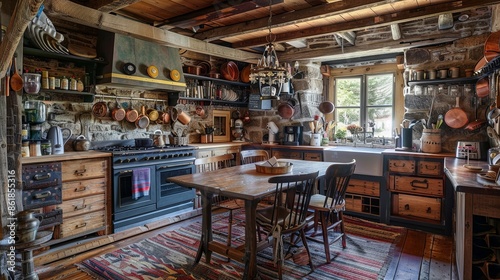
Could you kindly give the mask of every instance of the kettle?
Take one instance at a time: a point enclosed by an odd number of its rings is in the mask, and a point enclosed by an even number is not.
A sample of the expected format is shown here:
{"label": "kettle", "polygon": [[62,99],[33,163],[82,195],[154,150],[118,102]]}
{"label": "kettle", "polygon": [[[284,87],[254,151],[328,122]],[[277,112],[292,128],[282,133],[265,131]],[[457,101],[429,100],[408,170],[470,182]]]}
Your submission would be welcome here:
{"label": "kettle", "polygon": [[[67,141],[68,141],[72,134],[71,130],[67,128],[61,128],[57,126],[52,126],[49,130],[47,134],[47,139],[51,141],[52,149],[52,154],[64,154],[64,146]],[[61,133],[65,130],[69,131],[69,135],[65,138],[63,138],[63,133]]]}

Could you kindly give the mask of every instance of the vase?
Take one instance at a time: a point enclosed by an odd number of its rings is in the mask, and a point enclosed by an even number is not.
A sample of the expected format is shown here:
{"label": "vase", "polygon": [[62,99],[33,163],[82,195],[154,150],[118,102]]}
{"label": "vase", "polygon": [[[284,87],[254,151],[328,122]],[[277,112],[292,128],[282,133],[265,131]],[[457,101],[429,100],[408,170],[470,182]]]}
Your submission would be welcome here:
{"label": "vase", "polygon": [[16,214],[17,222],[16,235],[19,243],[24,243],[34,241],[36,238],[37,231],[40,224],[40,220],[34,216],[34,212],[29,210],[25,210],[20,212]]}

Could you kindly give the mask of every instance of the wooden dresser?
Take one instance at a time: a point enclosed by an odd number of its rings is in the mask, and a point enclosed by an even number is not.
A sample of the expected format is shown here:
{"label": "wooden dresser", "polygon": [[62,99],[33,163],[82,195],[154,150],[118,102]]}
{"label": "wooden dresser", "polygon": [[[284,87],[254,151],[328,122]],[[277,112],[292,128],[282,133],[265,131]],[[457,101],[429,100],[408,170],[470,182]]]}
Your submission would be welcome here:
{"label": "wooden dresser", "polygon": [[[474,221],[478,219],[484,220],[485,218],[493,221],[496,220],[497,228],[500,223],[500,185],[477,177],[477,173],[472,172],[464,167],[466,160],[449,157],[444,160],[444,170],[455,192],[455,205],[454,209],[455,213],[455,251],[458,276],[460,280],[474,279],[473,274],[473,251],[475,235],[477,235],[477,230]],[[479,166],[488,171],[488,166],[487,162],[479,161],[473,161],[472,164]]]}
{"label": "wooden dresser", "polygon": [[61,195],[59,203],[53,203],[49,206],[42,205],[35,210],[43,214],[47,214],[54,211],[58,212],[62,212],[62,222],[53,227],[53,239],[46,244],[50,245],[94,233],[105,234],[110,233],[109,225],[111,209],[111,204],[109,201],[111,197],[110,180],[110,153],[87,151],[85,152],[69,152],[65,154],[36,157],[22,158],[23,170],[23,177],[33,177],[29,174],[31,166],[59,166]]}

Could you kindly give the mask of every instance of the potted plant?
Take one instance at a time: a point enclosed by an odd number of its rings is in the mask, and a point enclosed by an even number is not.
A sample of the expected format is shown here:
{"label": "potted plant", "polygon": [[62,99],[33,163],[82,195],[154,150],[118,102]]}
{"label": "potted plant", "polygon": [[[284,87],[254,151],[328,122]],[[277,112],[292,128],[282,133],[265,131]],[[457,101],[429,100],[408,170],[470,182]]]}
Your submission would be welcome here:
{"label": "potted plant", "polygon": [[346,130],[340,129],[338,129],[335,134],[335,138],[339,141],[336,142],[341,142],[345,139],[347,134]]}

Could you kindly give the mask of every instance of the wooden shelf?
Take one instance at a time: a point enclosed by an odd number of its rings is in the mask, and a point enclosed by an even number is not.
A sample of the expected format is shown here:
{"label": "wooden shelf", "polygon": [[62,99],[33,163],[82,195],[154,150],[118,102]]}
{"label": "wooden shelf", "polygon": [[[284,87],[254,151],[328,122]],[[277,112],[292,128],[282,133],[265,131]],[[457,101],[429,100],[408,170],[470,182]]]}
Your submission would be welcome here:
{"label": "wooden shelf", "polygon": [[245,83],[237,81],[232,81],[221,79],[213,78],[204,76],[200,76],[191,74],[184,73],[184,77],[187,79],[191,79],[202,80],[212,81],[217,83],[230,85],[239,86],[249,87],[250,85],[249,83]]}
{"label": "wooden shelf", "polygon": [[409,81],[408,84],[409,86],[418,85],[434,85],[445,84],[449,85],[454,84],[474,84],[482,77],[478,76],[473,76],[475,77],[454,78],[446,79],[423,80],[413,81]]}

